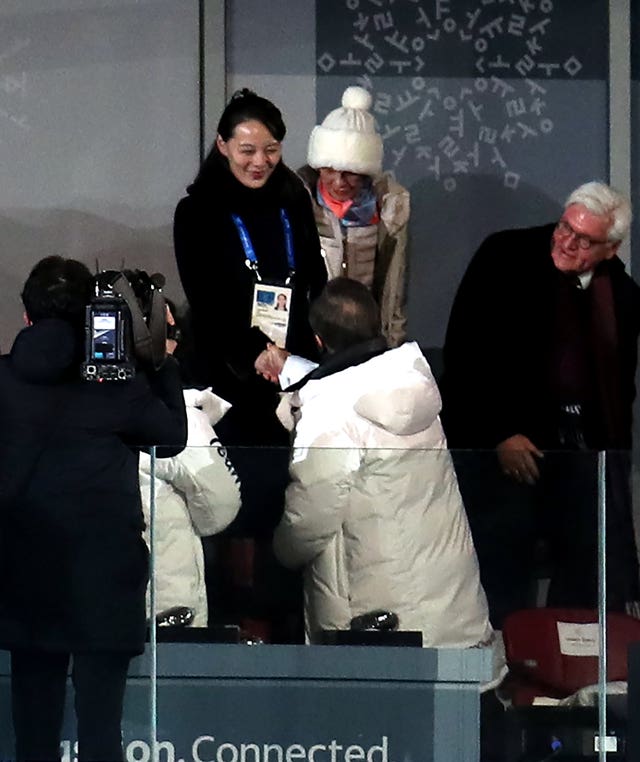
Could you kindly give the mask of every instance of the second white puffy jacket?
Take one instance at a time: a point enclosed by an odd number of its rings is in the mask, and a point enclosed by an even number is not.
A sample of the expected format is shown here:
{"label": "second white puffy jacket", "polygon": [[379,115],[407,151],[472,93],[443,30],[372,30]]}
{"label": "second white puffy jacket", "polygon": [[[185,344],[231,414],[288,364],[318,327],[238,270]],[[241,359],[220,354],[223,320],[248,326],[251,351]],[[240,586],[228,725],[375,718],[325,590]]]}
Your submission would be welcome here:
{"label": "second white puffy jacket", "polygon": [[[208,616],[203,549],[200,537],[218,534],[233,521],[240,507],[240,490],[238,478],[215,434],[213,427],[229,408],[229,404],[209,390],[186,389],[184,393],[188,422],[187,448],[175,457],[155,459],[155,567],[156,613],[175,606],[188,606],[194,610],[193,626],[206,626]],[[143,506],[147,527],[145,538],[149,545],[150,499],[150,457],[143,454],[140,458],[140,482]]]}

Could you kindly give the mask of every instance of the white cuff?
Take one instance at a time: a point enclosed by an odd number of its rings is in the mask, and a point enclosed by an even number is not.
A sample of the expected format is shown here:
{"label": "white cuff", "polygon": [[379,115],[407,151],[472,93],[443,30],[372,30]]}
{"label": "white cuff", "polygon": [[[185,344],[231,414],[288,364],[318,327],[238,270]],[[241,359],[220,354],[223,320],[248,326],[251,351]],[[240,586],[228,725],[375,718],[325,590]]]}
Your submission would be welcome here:
{"label": "white cuff", "polygon": [[286,359],[279,377],[280,385],[282,389],[286,389],[293,384],[300,380],[318,366],[318,364],[305,358],[295,355],[289,355]]}

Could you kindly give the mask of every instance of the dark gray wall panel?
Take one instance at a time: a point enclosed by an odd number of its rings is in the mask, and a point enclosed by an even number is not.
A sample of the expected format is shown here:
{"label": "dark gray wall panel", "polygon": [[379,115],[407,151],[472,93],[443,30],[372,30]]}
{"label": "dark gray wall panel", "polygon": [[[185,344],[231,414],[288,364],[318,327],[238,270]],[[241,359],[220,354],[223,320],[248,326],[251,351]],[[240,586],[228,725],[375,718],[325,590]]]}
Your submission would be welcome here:
{"label": "dark gray wall panel", "polygon": [[[232,73],[268,75],[314,75],[314,59],[308,55],[313,51],[315,30],[315,0],[267,0],[235,0],[227,3],[227,70]],[[318,7],[322,7],[325,0],[318,0]]]}
{"label": "dark gray wall panel", "polygon": [[165,271],[174,296],[180,295],[170,232],[174,206],[198,167],[198,4],[175,3],[170,0],[55,0],[0,3],[0,172],[4,180],[0,188],[0,233],[3,243],[0,271],[5,298],[0,301],[0,346],[6,350],[22,320],[18,292],[32,264],[47,254],[58,253],[83,259],[93,267],[96,257],[104,267],[119,266],[124,258],[128,266]]}
{"label": "dark gray wall panel", "polygon": [[453,295],[470,256],[485,235],[498,228],[543,223],[554,217],[569,190],[588,179],[608,177],[608,127],[607,123],[608,21],[606,4],[592,0],[580,4],[525,0],[503,3],[475,0],[408,0],[404,2],[345,0],[328,0],[316,6],[317,108],[320,115],[337,106],[345,85],[359,83],[372,90],[374,111],[385,141],[385,167],[411,190],[413,211],[411,225],[412,248],[409,302],[410,334],[424,345],[441,345]]}
{"label": "dark gray wall panel", "polygon": [[607,47],[599,44],[600,35],[607,33],[608,5],[600,0],[582,0],[578,3],[555,0],[411,0],[322,0],[317,6],[317,40],[318,64],[323,73],[335,73],[339,70],[358,70],[360,61],[369,74],[406,76],[410,73],[432,76],[465,77],[472,69],[478,73],[486,72],[515,73],[558,78],[565,77],[591,79],[605,76],[608,63]]}

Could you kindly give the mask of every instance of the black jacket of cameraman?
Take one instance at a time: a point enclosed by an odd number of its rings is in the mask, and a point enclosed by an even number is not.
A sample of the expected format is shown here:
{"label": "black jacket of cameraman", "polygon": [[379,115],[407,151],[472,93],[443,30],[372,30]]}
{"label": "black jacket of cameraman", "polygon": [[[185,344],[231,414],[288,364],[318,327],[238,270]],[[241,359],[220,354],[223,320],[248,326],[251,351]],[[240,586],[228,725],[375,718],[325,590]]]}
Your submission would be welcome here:
{"label": "black jacket of cameraman", "polygon": [[79,345],[69,323],[46,318],[20,332],[9,355],[0,358],[0,647],[72,652],[118,650],[134,653],[143,651],[145,635],[145,591],[148,575],[148,553],[142,537],[143,521],[138,482],[138,459],[136,446],[167,445],[162,455],[174,455],[186,445],[186,420],[178,370],[172,357],[156,373],[139,374],[131,381],[99,384],[79,380]]}

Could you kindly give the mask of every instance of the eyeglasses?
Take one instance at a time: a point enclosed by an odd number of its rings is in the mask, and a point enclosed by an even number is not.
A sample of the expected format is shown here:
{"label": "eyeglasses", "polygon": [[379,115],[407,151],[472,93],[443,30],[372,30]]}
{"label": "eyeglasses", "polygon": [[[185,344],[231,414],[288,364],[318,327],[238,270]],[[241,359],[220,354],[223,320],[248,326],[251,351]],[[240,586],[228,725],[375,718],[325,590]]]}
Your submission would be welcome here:
{"label": "eyeglasses", "polygon": [[584,234],[579,233],[565,220],[561,219],[556,226],[556,231],[561,237],[565,238],[573,236],[579,248],[583,250],[588,250],[597,245],[607,244],[611,241],[594,239]]}

